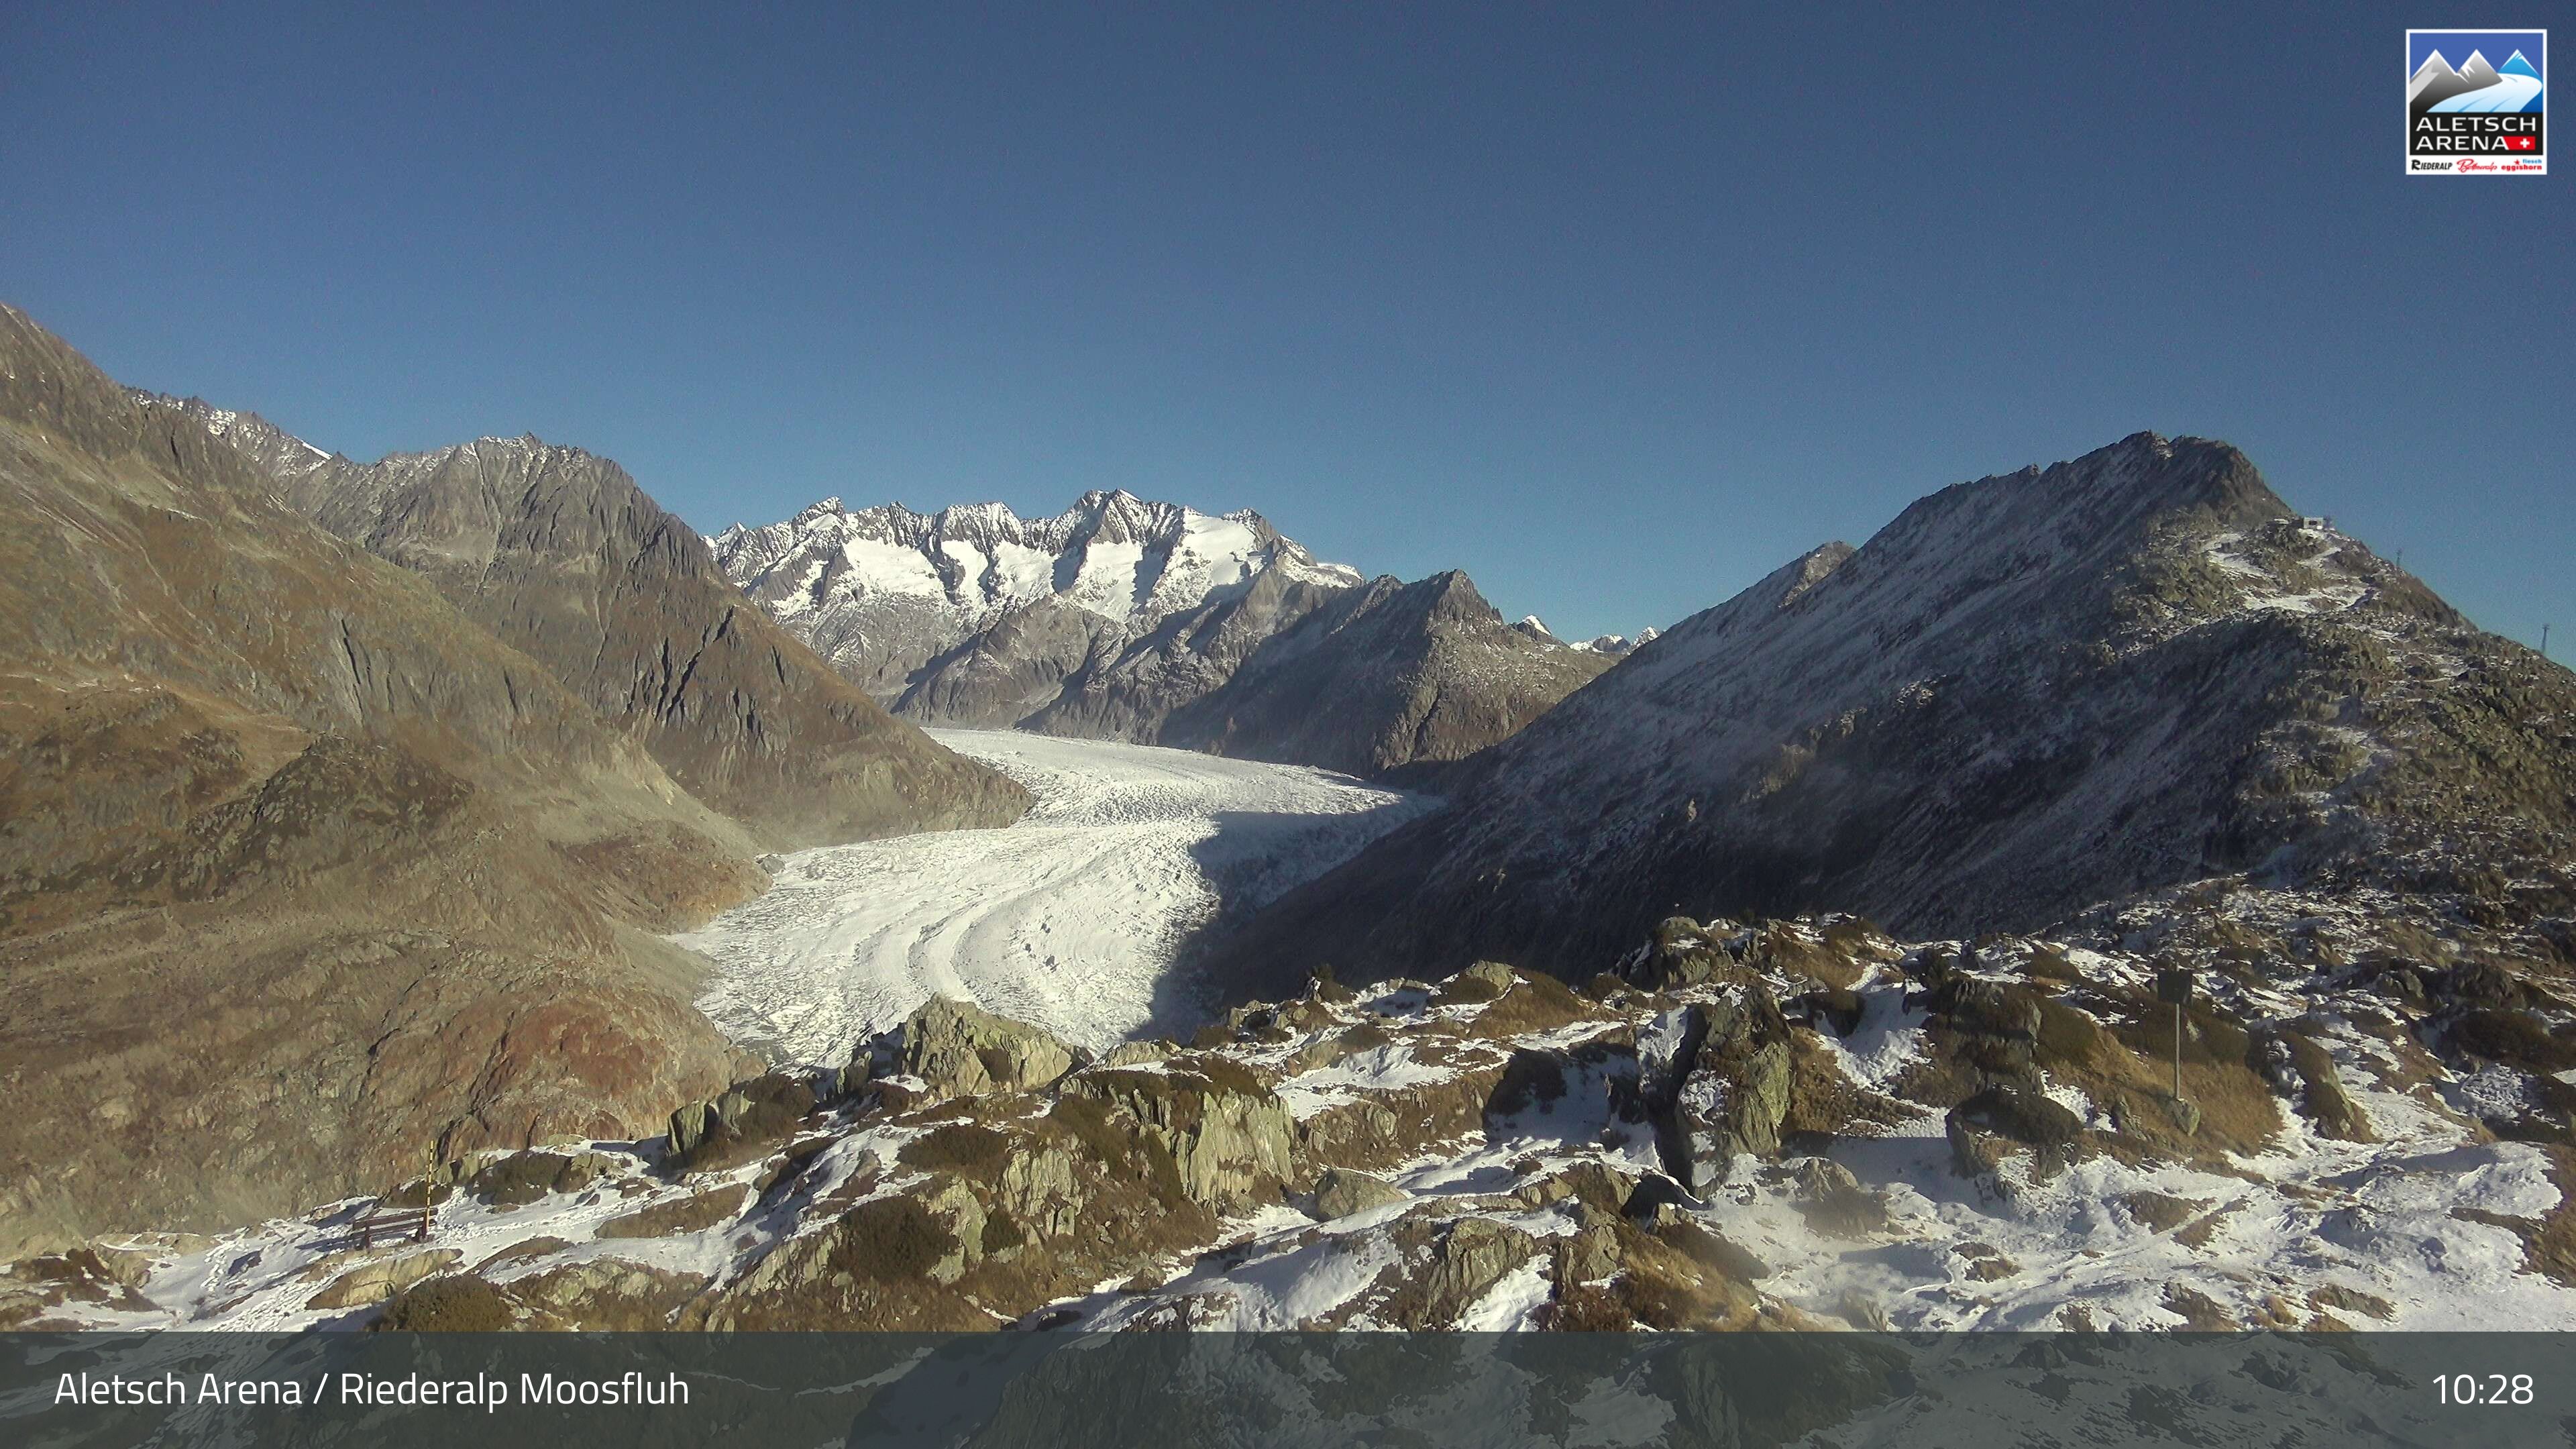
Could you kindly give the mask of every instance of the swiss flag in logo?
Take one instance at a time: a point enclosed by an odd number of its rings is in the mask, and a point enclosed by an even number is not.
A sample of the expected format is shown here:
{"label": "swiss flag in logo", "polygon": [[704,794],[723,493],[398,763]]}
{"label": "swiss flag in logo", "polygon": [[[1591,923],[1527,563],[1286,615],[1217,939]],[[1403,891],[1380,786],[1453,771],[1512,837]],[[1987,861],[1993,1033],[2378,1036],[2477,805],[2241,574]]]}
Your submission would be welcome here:
{"label": "swiss flag in logo", "polygon": [[2504,139],[2508,149],[2520,151],[2531,151],[2537,149],[2537,138],[2529,136],[2510,136]]}

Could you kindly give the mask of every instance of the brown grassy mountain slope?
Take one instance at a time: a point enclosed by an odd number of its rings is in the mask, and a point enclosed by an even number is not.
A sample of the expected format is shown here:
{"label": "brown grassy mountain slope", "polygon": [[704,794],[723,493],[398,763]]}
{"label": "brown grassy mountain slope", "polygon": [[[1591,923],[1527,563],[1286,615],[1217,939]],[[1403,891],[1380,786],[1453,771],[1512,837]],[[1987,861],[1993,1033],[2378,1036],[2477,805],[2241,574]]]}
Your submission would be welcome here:
{"label": "brown grassy mountain slope", "polygon": [[756,892],[755,841],[676,786],[654,759],[529,658],[476,626],[425,581],[342,542],[274,501],[270,482],[195,417],[143,406],[25,315],[0,306],[0,665],[0,1087],[0,1256],[116,1227],[211,1227],[385,1181],[431,1147],[648,1128],[675,1100],[726,1080],[730,1052],[688,1002],[687,959],[649,937]]}
{"label": "brown grassy mountain slope", "polygon": [[533,438],[491,439],[366,464],[324,455],[250,415],[215,412],[200,401],[149,400],[205,418],[270,477],[281,500],[335,534],[428,578],[449,601],[506,643],[529,654],[612,724],[631,730],[675,781],[781,849],[928,830],[1005,825],[1027,809],[1027,793],[1003,776],[948,752],[887,712],[744,597],[691,527],[653,502],[615,462]]}

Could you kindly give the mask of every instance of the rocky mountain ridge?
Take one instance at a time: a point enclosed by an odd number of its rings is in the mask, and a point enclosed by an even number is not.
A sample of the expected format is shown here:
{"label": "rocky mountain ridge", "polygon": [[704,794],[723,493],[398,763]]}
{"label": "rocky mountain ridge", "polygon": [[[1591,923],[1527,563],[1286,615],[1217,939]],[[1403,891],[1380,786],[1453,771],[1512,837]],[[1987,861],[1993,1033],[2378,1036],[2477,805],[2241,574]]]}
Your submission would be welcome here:
{"label": "rocky mountain ridge", "polygon": [[1477,955],[1515,953],[1524,964],[1570,971],[1674,911],[1860,909],[1912,932],[2028,930],[2143,891],[2243,871],[2283,886],[2380,882],[2423,891],[2473,887],[2525,922],[2568,912],[2576,785],[2576,679],[2517,645],[2480,633],[2408,574],[2276,498],[2244,456],[2221,443],[2142,434],[2072,462],[1954,486],[1915,504],[1861,548],[1823,547],[1661,636],[1449,780],[1450,804],[1274,906],[1244,969],[1276,981],[1316,953],[1353,973],[1436,970]]}
{"label": "rocky mountain ridge", "polygon": [[[1508,735],[1632,645],[1616,636],[1571,646],[1540,629],[1506,625],[1457,573],[1410,586],[1318,560],[1255,513],[1213,514],[1097,491],[1055,519],[1023,520],[996,503],[922,514],[895,504],[854,511],[832,498],[768,528],[733,527],[711,540],[729,575],[777,618],[900,715],[933,724],[997,727],[1186,747],[1367,773],[1453,761]],[[1436,610],[1434,601],[1462,584],[1473,608]],[[1298,689],[1332,691],[1295,702]]]}
{"label": "rocky mountain ridge", "polygon": [[1504,621],[1463,572],[1451,571],[1408,585],[1388,575],[1339,594],[1254,647],[1223,685],[1174,710],[1157,733],[1158,743],[1243,757],[1314,765],[1369,777],[1452,763],[1509,737],[1615,661],[1606,652],[1534,640]]}
{"label": "rocky mountain ridge", "polygon": [[[13,1024],[0,1071],[15,1104],[0,1128],[0,1252],[22,1252],[120,1227],[221,1228],[385,1180],[429,1154],[635,1128],[740,1070],[735,1054],[691,1004],[699,963],[657,939],[761,891],[764,838],[677,784],[625,715],[613,720],[532,654],[503,641],[426,579],[336,537],[281,502],[278,473],[338,467],[239,415],[140,402],[20,311],[0,306],[0,604],[13,626],[0,641],[0,1009]],[[641,615],[653,601],[630,591],[619,606]]]}
{"label": "rocky mountain ridge", "polygon": [[681,785],[782,849],[916,831],[1004,824],[1026,808],[1026,795],[1007,780],[952,755],[889,716],[734,590],[695,531],[660,507],[613,461],[534,438],[490,439],[365,464],[326,454],[252,416],[140,393],[138,400],[195,416],[265,470],[282,502],[339,536],[428,578],[451,603],[573,687],[605,718],[629,729]]}
{"label": "rocky mountain ridge", "polygon": [[1073,609],[1102,623],[1094,632],[1122,640],[1149,634],[1166,619],[1244,598],[1266,581],[1272,594],[1305,596],[1361,582],[1357,570],[1319,560],[1249,510],[1220,517],[1119,492],[1093,491],[1056,517],[1024,520],[999,503],[961,505],[925,515],[895,503],[851,511],[836,498],[822,500],[784,522],[754,529],[737,524],[708,540],[726,574],[848,677],[894,708],[935,723],[986,724],[994,720],[957,717],[959,702],[930,703],[921,674],[1015,612],[1043,606]]}
{"label": "rocky mountain ridge", "polygon": [[1555,634],[1538,615],[1528,615],[1511,625],[1515,630],[1539,641],[1612,657],[1622,657],[1660,635],[1660,631],[1651,627],[1642,630],[1635,636],[1604,634],[1585,640],[1567,641]]}

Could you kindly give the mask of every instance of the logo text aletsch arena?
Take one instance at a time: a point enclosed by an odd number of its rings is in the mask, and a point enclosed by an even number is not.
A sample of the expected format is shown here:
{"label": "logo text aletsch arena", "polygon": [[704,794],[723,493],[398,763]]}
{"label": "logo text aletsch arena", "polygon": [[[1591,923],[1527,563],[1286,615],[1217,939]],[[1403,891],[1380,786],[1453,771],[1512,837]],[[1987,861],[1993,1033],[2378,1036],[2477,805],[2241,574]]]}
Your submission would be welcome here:
{"label": "logo text aletsch arena", "polygon": [[2411,175],[2546,175],[2545,103],[2547,67],[2546,30],[2411,30],[2407,31],[2406,168]]}

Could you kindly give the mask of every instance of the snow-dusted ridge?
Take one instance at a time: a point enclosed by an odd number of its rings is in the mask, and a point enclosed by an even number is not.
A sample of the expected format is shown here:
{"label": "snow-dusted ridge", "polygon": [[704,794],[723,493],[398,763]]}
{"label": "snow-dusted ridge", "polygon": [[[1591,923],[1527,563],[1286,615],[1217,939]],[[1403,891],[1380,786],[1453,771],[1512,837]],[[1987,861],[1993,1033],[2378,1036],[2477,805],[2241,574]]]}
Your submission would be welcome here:
{"label": "snow-dusted ridge", "polygon": [[953,612],[960,637],[1014,608],[1054,599],[1139,628],[1242,588],[1259,572],[1275,568],[1285,577],[1347,588],[1363,581],[1358,569],[1317,559],[1250,509],[1218,515],[1175,504],[1144,500],[1122,490],[1089,492],[1059,516],[1024,520],[1000,502],[959,505],[924,514],[895,502],[852,511],[837,497],[824,499],[781,523],[754,528],[737,523],[708,539],[730,576],[784,619],[877,595],[936,603]]}
{"label": "snow-dusted ridge", "polygon": [[[1478,952],[1565,972],[1666,915],[1755,900],[1775,909],[1853,909],[1930,934],[2008,926],[2028,929],[2135,891],[2265,863],[2287,873],[2374,868],[2437,831],[2456,832],[2455,851],[2510,830],[2529,869],[2562,849],[2567,754],[2546,714],[2560,707],[2566,674],[2474,628],[2407,573],[2351,537],[2283,505],[2240,452],[2210,440],[2139,435],[2065,463],[1956,485],[1918,500],[1859,549],[1829,544],[1674,628],[1480,757],[1475,777],[1452,784],[1450,805],[1283,904],[1276,931],[1302,948],[1403,971]],[[2442,770],[2480,781],[2479,759],[2528,753],[2550,781],[2519,804],[2500,790],[2481,805],[2415,784]],[[2421,792],[2397,809],[2391,783]]]}

